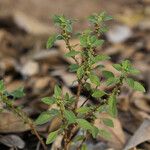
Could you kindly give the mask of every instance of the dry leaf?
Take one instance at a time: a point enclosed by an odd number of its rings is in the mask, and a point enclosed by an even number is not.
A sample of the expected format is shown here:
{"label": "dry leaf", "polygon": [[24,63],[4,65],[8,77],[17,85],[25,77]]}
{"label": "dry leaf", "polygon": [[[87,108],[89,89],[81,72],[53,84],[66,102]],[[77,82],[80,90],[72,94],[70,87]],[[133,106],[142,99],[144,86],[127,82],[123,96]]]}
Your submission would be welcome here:
{"label": "dry leaf", "polygon": [[7,135],[3,136],[0,136],[0,143],[1,143],[9,147],[23,149],[25,147],[25,143],[19,136],[15,135]]}
{"label": "dry leaf", "polygon": [[150,120],[146,119],[144,121],[134,134],[128,142],[125,147],[124,150],[128,150],[135,147],[140,144],[146,141],[150,140]]}
{"label": "dry leaf", "polygon": [[19,12],[15,12],[14,15],[14,20],[17,25],[21,28],[25,30],[27,32],[33,34],[48,34],[52,32],[53,31],[55,31],[55,29],[51,27],[50,29],[49,25],[45,24],[44,23],[39,21],[34,18],[30,17],[32,16],[27,16],[27,15],[23,13],[18,11]]}
{"label": "dry leaf", "polygon": [[[100,114],[98,118],[98,119],[95,120],[95,126],[99,128],[104,129],[111,133],[112,137],[108,140],[110,146],[114,148],[116,149],[114,150],[118,150],[122,149],[125,143],[125,136],[123,131],[121,125],[120,121],[116,118],[109,117],[111,116],[105,113],[102,114]],[[114,123],[114,127],[109,127],[101,123],[101,118],[108,118],[112,119],[113,123]]]}
{"label": "dry leaf", "polygon": [[21,119],[11,112],[1,112],[0,115],[0,121],[1,119],[0,124],[0,132],[3,133],[22,132],[29,130],[30,130],[30,127],[26,124],[24,124],[24,123]]}

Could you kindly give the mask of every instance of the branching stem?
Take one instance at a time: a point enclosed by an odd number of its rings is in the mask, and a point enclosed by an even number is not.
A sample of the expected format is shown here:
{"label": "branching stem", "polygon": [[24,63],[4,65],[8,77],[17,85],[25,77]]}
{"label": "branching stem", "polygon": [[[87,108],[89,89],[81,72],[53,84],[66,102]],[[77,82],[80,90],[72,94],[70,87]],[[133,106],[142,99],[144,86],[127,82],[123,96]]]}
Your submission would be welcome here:
{"label": "branching stem", "polygon": [[22,119],[24,123],[28,124],[31,130],[35,135],[40,142],[44,150],[47,150],[47,148],[43,140],[40,136],[37,130],[36,129],[36,128],[32,120],[28,117],[26,113],[22,111],[17,107],[14,107],[11,101],[12,100],[10,100],[5,96],[1,93],[0,92],[0,96],[3,103],[15,114],[20,118]]}

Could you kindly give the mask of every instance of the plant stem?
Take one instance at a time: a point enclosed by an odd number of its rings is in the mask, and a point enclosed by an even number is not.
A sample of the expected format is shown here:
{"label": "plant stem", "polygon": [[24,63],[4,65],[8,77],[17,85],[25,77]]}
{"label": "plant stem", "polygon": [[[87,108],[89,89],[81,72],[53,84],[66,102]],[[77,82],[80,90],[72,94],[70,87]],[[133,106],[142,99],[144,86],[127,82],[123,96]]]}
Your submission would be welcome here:
{"label": "plant stem", "polygon": [[98,24],[94,24],[94,33],[96,34],[97,38],[100,38],[100,33],[99,32],[100,26]]}
{"label": "plant stem", "polygon": [[78,85],[77,92],[76,99],[74,107],[74,110],[76,110],[78,106],[79,99],[81,91],[81,85],[82,87],[80,80],[78,81]]}
{"label": "plant stem", "polygon": [[81,143],[77,148],[77,150],[81,150],[83,143],[86,141],[87,137],[87,131]]}
{"label": "plant stem", "polygon": [[[70,43],[70,36],[66,31],[65,29],[62,29],[62,36],[66,39],[64,40],[66,45],[66,46],[70,52],[72,49],[72,47]],[[79,64],[78,60],[74,57],[76,56],[72,57],[77,64],[79,65]]]}
{"label": "plant stem", "polygon": [[[70,35],[64,30],[66,29],[62,29],[62,36],[66,37],[65,38],[65,40],[64,40],[66,44],[66,46],[70,52],[72,49],[72,45],[71,47],[70,43],[69,39],[70,41]],[[78,85],[76,99],[74,107],[74,111],[75,111],[78,105],[79,98],[81,91],[81,87],[82,85],[81,80],[78,80]],[[77,64],[79,65],[79,63],[77,59],[74,57],[76,56],[72,57],[76,63]]]}
{"label": "plant stem", "polygon": [[80,107],[84,106],[89,99],[90,95],[89,97],[87,97],[85,101],[82,103]]}
{"label": "plant stem", "polygon": [[12,100],[10,100],[5,96],[1,93],[0,92],[0,96],[3,103],[15,114],[19,117],[27,124],[31,127],[30,128],[40,142],[44,150],[47,150],[47,148],[43,140],[40,136],[37,130],[36,129],[36,128],[32,120],[28,117],[26,113],[22,111],[17,107],[14,107],[11,101]]}

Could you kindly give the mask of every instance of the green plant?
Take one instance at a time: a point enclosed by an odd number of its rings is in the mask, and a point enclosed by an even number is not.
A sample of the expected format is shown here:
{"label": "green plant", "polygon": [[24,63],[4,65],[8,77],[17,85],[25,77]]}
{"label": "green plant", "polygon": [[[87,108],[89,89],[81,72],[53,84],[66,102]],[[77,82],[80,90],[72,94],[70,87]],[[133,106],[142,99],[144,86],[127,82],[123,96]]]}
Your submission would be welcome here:
{"label": "green plant", "polygon": [[[78,149],[86,149],[85,141],[90,134],[94,139],[99,135],[105,137],[105,138],[109,137],[109,133],[106,130],[98,128],[94,126],[94,122],[97,117],[97,113],[107,112],[109,114],[113,117],[117,117],[117,97],[120,93],[121,87],[123,83],[127,83],[132,89],[140,91],[145,92],[144,86],[138,82],[133,80],[130,76],[139,73],[131,64],[129,60],[125,60],[118,64],[114,64],[113,66],[116,70],[120,72],[120,76],[116,76],[111,72],[105,69],[105,66],[99,64],[111,58],[107,55],[101,54],[96,54],[96,48],[100,46],[104,43],[104,40],[100,39],[101,35],[109,29],[105,25],[105,21],[113,19],[104,12],[98,14],[94,14],[88,18],[92,26],[91,28],[84,31],[78,35],[80,43],[79,44],[82,48],[82,50],[77,50],[76,45],[71,45],[70,40],[73,35],[72,29],[72,25],[74,21],[68,19],[64,16],[54,16],[54,21],[56,25],[60,28],[60,34],[49,37],[47,44],[47,48],[51,48],[56,40],[64,40],[66,47],[69,51],[69,52],[65,54],[65,57],[71,57],[75,62],[69,66],[70,71],[76,73],[77,81],[78,83],[77,92],[75,95],[71,95],[68,93],[63,93],[61,87],[57,84],[54,89],[54,93],[52,97],[48,97],[42,98],[42,102],[48,105],[56,104],[57,108],[45,111],[40,114],[36,121],[36,125],[40,125],[45,123],[56,117],[60,118],[62,123],[58,129],[54,131],[49,133],[46,143],[49,144],[53,142],[59,134],[63,135],[63,143],[61,149],[68,150],[70,145],[74,142],[81,141],[77,148]],[[14,107],[12,99],[8,98],[11,94],[15,99],[24,96],[23,88],[20,88],[10,93],[5,88],[3,80],[0,80],[0,102],[4,103],[6,106],[26,123],[28,124],[33,132],[41,143],[44,149],[45,150],[47,149],[42,139],[36,129],[34,122],[18,107]],[[79,107],[80,94],[83,89],[89,92],[91,96],[99,101],[99,104],[95,105],[85,103],[89,100],[89,96]],[[113,122],[110,118],[105,118],[101,121],[107,126],[114,127]],[[108,91],[101,90],[101,85],[104,84],[107,86],[112,86],[112,90],[108,92]],[[81,130],[83,134],[81,136],[76,134],[78,130]],[[102,73],[100,77],[97,75],[96,70],[98,70]],[[80,60],[75,56],[80,56]]]}
{"label": "green plant", "polygon": [[[104,66],[98,64],[101,62],[110,59],[110,57],[106,55],[102,54],[96,54],[95,50],[104,43],[104,40],[100,39],[101,35],[109,29],[105,25],[105,21],[113,19],[104,12],[103,12],[99,14],[94,14],[88,18],[91,24],[91,28],[84,31],[78,35],[80,43],[79,44],[83,49],[80,51],[76,49],[76,45],[71,45],[70,40],[73,35],[72,28],[73,20],[67,19],[64,15],[58,16],[54,16],[54,23],[58,26],[60,30],[60,34],[56,35],[50,36],[47,43],[47,48],[51,48],[54,44],[56,40],[62,40],[64,41],[69,52],[65,54],[65,57],[69,57],[73,59],[74,63],[69,66],[70,71],[76,73],[77,80],[78,84],[77,91],[76,95],[71,95],[67,93],[63,93],[61,87],[58,85],[55,86],[54,91],[54,95],[51,97],[46,97],[41,100],[48,105],[57,104],[57,109],[52,109],[42,113],[36,120],[37,125],[43,124],[55,117],[61,118],[62,122],[61,126],[55,131],[49,133],[46,143],[49,144],[53,142],[59,134],[63,134],[63,142],[62,149],[68,150],[71,143],[75,141],[81,141],[81,143],[77,149],[85,149],[85,145],[84,142],[88,135],[92,135],[93,139],[100,135],[108,138],[109,134],[106,130],[97,128],[93,123],[96,118],[96,113],[106,112],[113,117],[117,117],[117,109],[116,105],[117,101],[117,97],[120,93],[121,87],[123,83],[127,83],[132,89],[140,91],[145,92],[144,87],[138,82],[129,77],[130,75],[134,75],[140,72],[131,65],[130,60],[125,60],[118,64],[113,64],[113,66],[116,70],[120,72],[120,76],[116,76],[111,72],[106,70]],[[91,96],[99,101],[99,104],[95,105],[91,104],[86,105],[86,103],[89,99],[87,98],[85,102],[79,106],[80,93],[83,89],[89,92]],[[101,83],[113,87],[111,91],[105,91],[101,90]],[[111,119],[105,118],[103,121],[105,125],[113,127],[113,123]],[[83,135],[76,135],[76,131],[80,129],[83,131]],[[101,71],[102,76],[100,78],[96,73],[96,69]],[[80,59],[77,58],[76,56],[80,56]]]}

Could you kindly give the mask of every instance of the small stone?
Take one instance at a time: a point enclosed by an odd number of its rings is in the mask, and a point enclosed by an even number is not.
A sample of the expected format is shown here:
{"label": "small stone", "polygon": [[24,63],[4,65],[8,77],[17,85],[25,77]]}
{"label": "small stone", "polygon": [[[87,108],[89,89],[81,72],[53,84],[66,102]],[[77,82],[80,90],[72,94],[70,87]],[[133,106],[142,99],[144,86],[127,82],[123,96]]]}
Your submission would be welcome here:
{"label": "small stone", "polygon": [[34,86],[35,89],[40,89],[40,90],[44,89],[48,84],[49,86],[49,84],[51,80],[51,78],[49,77],[42,77],[38,79],[37,79]]}
{"label": "small stone", "polygon": [[37,62],[32,61],[28,61],[23,67],[21,70],[21,72],[23,75],[30,76],[37,74],[39,71],[39,66]]}
{"label": "small stone", "polygon": [[132,33],[131,29],[127,26],[123,25],[119,25],[115,26],[112,30],[108,31],[107,35],[106,33],[106,36],[108,40],[109,41],[113,43],[119,43],[123,42],[129,38],[130,36],[131,38]]}

